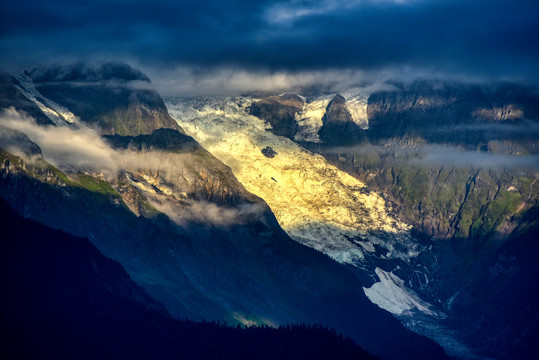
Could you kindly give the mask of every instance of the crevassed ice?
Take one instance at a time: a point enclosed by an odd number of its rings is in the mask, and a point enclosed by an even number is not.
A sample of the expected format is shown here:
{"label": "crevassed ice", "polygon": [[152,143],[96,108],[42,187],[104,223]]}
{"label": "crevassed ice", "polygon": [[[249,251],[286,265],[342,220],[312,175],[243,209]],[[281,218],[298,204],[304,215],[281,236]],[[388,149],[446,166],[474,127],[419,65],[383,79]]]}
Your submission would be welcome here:
{"label": "crevassed ice", "polygon": [[[271,208],[282,228],[295,240],[325,253],[340,262],[356,264],[362,260],[365,252],[374,252],[376,246],[383,251],[382,256],[389,258],[399,258],[407,261],[418,254],[421,249],[410,237],[409,226],[390,214],[384,199],[377,194],[366,190],[364,184],[357,179],[331,165],[321,156],[308,152],[289,139],[277,136],[267,131],[264,121],[248,114],[247,109],[253,99],[247,98],[217,98],[186,99],[182,98],[166,99],[166,103],[172,116],[176,118],[179,124],[205,148],[231,168],[238,179],[248,190],[264,199]],[[268,146],[278,153],[274,158],[267,158],[260,151]],[[376,232],[392,235],[380,238]]]}
{"label": "crevassed ice", "polygon": [[[193,136],[205,148],[231,168],[234,174],[247,190],[264,199],[273,211],[281,227],[295,240],[322,252],[339,262],[361,267],[371,267],[367,255],[381,259],[400,259],[408,263],[424,249],[410,235],[410,227],[391,214],[383,198],[376,193],[368,191],[362,182],[328,163],[323,157],[305,150],[289,139],[277,136],[267,130],[267,124],[262,120],[247,113],[253,99],[247,97],[235,98],[211,97],[207,98],[167,98],[165,102],[171,114],[189,135]],[[365,291],[373,302],[388,310],[398,314],[415,308],[429,315],[433,314],[428,304],[406,289],[402,280],[392,273],[385,273],[376,268],[376,272],[381,281]],[[312,114],[311,123],[315,123],[320,115],[317,111],[326,107],[330,99],[326,98],[316,105],[306,106],[301,113],[305,115]],[[272,158],[265,157],[260,150],[268,146],[278,154]]]}

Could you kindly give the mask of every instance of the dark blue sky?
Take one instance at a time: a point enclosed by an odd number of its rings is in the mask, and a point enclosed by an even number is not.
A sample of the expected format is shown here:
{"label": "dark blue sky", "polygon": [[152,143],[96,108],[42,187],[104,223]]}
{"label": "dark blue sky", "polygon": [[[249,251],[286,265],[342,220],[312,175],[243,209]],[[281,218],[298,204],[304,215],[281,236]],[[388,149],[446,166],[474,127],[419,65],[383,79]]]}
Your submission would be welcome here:
{"label": "dark blue sky", "polygon": [[266,82],[268,88],[300,83],[332,81],[366,82],[379,77],[397,77],[434,76],[476,80],[510,79],[537,84],[539,79],[539,0],[443,0],[257,1],[233,0],[229,1],[57,0],[38,1],[22,0],[3,0],[0,6],[0,66],[12,71],[38,64],[70,60],[122,60],[142,68],[170,93],[175,91],[170,79],[181,76],[190,87],[201,87],[195,91],[203,92],[231,81],[238,91],[252,81]]}

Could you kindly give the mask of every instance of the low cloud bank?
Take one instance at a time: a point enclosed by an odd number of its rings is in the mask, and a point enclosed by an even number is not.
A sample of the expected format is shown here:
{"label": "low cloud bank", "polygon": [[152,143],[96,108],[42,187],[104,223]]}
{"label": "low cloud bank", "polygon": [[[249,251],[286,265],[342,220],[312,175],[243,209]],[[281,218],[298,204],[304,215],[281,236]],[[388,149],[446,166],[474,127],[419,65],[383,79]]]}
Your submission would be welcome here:
{"label": "low cloud bank", "polygon": [[475,151],[468,151],[452,147],[437,146],[429,145],[421,148],[422,157],[412,159],[412,164],[429,165],[439,165],[459,167],[472,167],[492,169],[517,168],[528,169],[539,169],[539,155],[516,156]]}
{"label": "low cloud bank", "polygon": [[302,95],[308,95],[322,93],[336,93],[359,87],[374,90],[386,85],[381,85],[392,76],[388,71],[372,72],[350,69],[343,69],[312,71],[260,71],[222,67],[206,70],[201,70],[194,67],[180,66],[173,69],[154,69],[150,67],[144,70],[150,75],[156,87],[163,96],[182,96],[186,97],[203,96],[233,96],[249,94],[276,94],[284,92],[298,93]]}
{"label": "low cloud bank", "polygon": [[435,145],[417,145],[411,146],[399,145],[385,146],[367,144],[363,145],[347,147],[336,147],[324,149],[323,153],[336,155],[341,154],[369,155],[391,158],[391,161],[400,161],[410,165],[433,166],[470,167],[492,169],[503,169],[507,168],[516,169],[528,169],[539,170],[539,155],[524,155],[520,156],[467,150],[453,146]]}
{"label": "low cloud bank", "polygon": [[56,167],[66,171],[100,171],[107,175],[112,175],[118,170],[118,166],[114,158],[116,153],[105,143],[96,131],[89,128],[83,127],[76,129],[68,127],[46,126],[41,126],[37,125],[34,119],[19,113],[13,109],[6,109],[0,116],[0,125],[7,128],[19,131],[27,135],[30,140],[38,144],[46,160]]}
{"label": "low cloud bank", "polygon": [[204,201],[187,200],[180,206],[169,199],[161,197],[149,197],[150,203],[159,211],[166,214],[172,221],[181,226],[187,226],[193,223],[211,224],[217,226],[227,226],[243,224],[249,218],[255,216],[257,217],[262,215],[264,211],[263,207],[257,204],[244,204],[234,207],[230,207],[220,206],[210,202]]}

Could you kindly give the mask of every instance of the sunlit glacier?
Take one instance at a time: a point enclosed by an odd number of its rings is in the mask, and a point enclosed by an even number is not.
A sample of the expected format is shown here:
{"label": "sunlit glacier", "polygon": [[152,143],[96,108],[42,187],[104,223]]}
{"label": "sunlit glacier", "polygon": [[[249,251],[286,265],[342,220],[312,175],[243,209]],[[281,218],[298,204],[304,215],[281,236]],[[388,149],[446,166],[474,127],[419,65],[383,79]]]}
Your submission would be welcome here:
{"label": "sunlit glacier", "polygon": [[[271,208],[283,229],[296,241],[321,251],[337,261],[367,269],[375,282],[380,276],[370,264],[373,258],[384,260],[398,259],[408,263],[426,249],[410,235],[410,227],[393,215],[390,207],[381,196],[367,189],[362,182],[328,163],[325,159],[304,149],[289,139],[275,135],[267,131],[268,125],[262,120],[248,114],[248,108],[253,98],[211,98],[172,98],[164,99],[169,111],[182,127],[209,151],[231,168],[238,179],[248,190],[264,199]],[[393,287],[391,292],[378,291],[378,286],[371,291],[382,296],[415,299],[416,295],[405,286]],[[301,113],[312,125],[327,100],[313,100]],[[373,295],[370,299],[382,308],[401,315],[401,310],[389,305],[399,300],[376,301]],[[428,304],[418,301],[411,301],[409,307],[432,315]],[[265,156],[261,150],[269,146],[277,155],[270,157]]]}

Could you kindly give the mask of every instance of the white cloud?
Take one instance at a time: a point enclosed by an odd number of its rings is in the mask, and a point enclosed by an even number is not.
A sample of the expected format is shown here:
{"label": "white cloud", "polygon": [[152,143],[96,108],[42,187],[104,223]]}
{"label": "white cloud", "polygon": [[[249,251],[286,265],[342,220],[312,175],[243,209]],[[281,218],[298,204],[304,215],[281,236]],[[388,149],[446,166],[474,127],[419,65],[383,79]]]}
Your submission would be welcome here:
{"label": "white cloud", "polygon": [[11,108],[4,111],[0,116],[0,125],[26,134],[28,138],[39,145],[46,160],[56,167],[68,171],[99,171],[111,175],[117,171],[118,167],[114,158],[114,151],[101,138],[96,131],[89,128],[83,127],[76,129],[67,127],[47,126],[38,126],[33,118],[27,117],[23,114],[20,114],[15,110]]}
{"label": "white cloud", "polygon": [[186,200],[179,204],[178,202],[163,196],[154,195],[148,197],[151,204],[159,211],[167,215],[172,221],[181,226],[187,226],[194,223],[210,224],[218,226],[228,226],[232,225],[243,224],[252,216],[259,217],[264,213],[265,209],[260,204],[243,204],[232,207],[219,205],[206,201]]}

